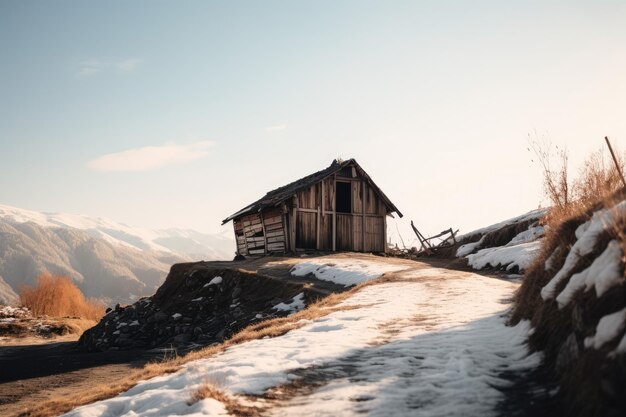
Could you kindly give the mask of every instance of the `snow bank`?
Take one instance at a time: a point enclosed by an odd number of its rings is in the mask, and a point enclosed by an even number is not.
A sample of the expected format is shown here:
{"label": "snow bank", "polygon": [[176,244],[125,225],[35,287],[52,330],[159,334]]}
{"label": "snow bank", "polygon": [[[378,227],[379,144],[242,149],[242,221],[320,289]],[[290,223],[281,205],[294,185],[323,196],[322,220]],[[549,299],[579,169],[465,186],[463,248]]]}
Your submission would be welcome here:
{"label": "snow bank", "polygon": [[461,240],[467,237],[475,235],[484,235],[502,228],[509,225],[522,222],[534,220],[538,220],[544,217],[549,209],[541,208],[543,209],[539,209],[533,210],[527,213],[495,224],[479,229],[469,232],[457,237],[458,240]]}
{"label": "snow bank", "polygon": [[480,250],[475,254],[467,255],[469,265],[476,269],[481,269],[488,266],[495,267],[502,267],[506,266],[507,271],[516,267],[521,270],[527,269],[532,263],[541,250],[541,241],[534,241],[510,246],[505,246],[492,248],[488,248]]}
{"label": "snow bank", "polygon": [[584,288],[586,291],[594,287],[598,297],[602,296],[607,290],[623,282],[624,278],[620,266],[622,255],[620,244],[616,240],[612,240],[607,246],[603,253],[594,260],[591,266],[579,273],[573,275],[565,287],[556,298],[559,308],[566,306],[572,299],[576,293]]}
{"label": "snow bank", "polygon": [[[66,415],[76,417],[126,415],[137,417],[168,415],[224,415],[213,401],[202,401],[190,407],[185,404],[191,391],[206,379],[218,382],[222,390],[230,394],[262,394],[266,390],[306,376],[324,384],[312,392],[306,392],[265,411],[273,415],[355,415],[363,413],[382,416],[407,415],[496,416],[495,408],[504,395],[501,390],[511,383],[501,376],[508,371],[526,370],[538,365],[538,355],[528,356],[523,343],[529,329],[527,323],[507,328],[502,311],[505,306],[498,301],[509,297],[516,286],[507,282],[459,272],[452,278],[447,272],[440,276],[437,269],[430,269],[417,280],[379,284],[364,288],[339,305],[353,308],[336,312],[312,321],[279,337],[254,340],[230,348],[217,356],[188,363],[181,371],[142,382],[130,390],[114,398],[78,408]],[[357,269],[354,274],[364,277],[363,271]]]}
{"label": "snow bank", "polygon": [[296,264],[290,271],[293,276],[305,276],[312,273],[317,279],[333,282],[340,285],[349,286],[378,278],[386,273],[400,271],[408,268],[408,266],[357,259],[335,259],[325,260],[322,259],[318,260],[313,260]]}
{"label": "snow bank", "polygon": [[510,270],[516,267],[520,270],[525,270],[530,266],[540,251],[540,238],[544,236],[545,232],[544,226],[532,225],[526,230],[519,233],[503,246],[485,248],[478,251],[484,244],[485,239],[488,233],[497,231],[502,228],[515,223],[531,220],[537,220],[544,216],[546,211],[542,209],[533,211],[522,216],[481,229],[468,235],[484,233],[479,241],[466,244],[459,247],[456,253],[456,257],[464,257],[468,260],[468,264],[475,269],[482,269],[486,267],[505,267]]}
{"label": "snow bank", "polygon": [[554,298],[556,289],[563,280],[569,277],[577,264],[580,258],[590,254],[593,252],[599,236],[604,233],[609,225],[614,224],[618,218],[626,215],[626,200],[613,207],[595,212],[592,218],[578,227],[575,233],[577,239],[568,254],[562,267],[546,285],[541,289],[541,296],[544,301]]}

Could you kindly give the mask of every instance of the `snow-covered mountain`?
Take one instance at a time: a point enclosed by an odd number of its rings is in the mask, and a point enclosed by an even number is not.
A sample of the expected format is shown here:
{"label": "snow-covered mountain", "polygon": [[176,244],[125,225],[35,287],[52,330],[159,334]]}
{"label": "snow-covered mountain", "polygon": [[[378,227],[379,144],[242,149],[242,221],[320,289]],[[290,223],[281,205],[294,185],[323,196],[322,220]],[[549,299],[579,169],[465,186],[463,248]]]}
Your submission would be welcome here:
{"label": "snow-covered mountain", "polygon": [[151,295],[166,276],[172,263],[200,260],[231,259],[234,252],[234,242],[226,236],[205,234],[190,230],[171,229],[163,230],[152,230],[133,227],[105,219],[64,213],[41,213],[0,204],[0,303],[10,303],[21,285],[33,283],[42,271],[70,276],[87,296],[101,298],[110,302],[117,301],[126,302],[143,295]]}

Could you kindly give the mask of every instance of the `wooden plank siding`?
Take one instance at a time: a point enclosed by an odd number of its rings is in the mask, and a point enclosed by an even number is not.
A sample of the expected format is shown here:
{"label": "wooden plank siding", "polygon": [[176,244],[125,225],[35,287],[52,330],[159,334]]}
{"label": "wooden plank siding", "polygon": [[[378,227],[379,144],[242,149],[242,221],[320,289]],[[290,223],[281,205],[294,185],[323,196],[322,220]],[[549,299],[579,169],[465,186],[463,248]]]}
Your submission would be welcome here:
{"label": "wooden plank siding", "polygon": [[[280,206],[265,209],[260,213],[249,214],[233,220],[238,254],[252,256],[301,250],[380,252],[386,251],[386,217],[388,213],[388,207],[376,190],[360,174],[354,166],[349,166],[306,188],[296,191],[292,198],[283,201]],[[336,212],[336,185],[338,181],[350,184],[346,192],[350,192],[350,213]]]}

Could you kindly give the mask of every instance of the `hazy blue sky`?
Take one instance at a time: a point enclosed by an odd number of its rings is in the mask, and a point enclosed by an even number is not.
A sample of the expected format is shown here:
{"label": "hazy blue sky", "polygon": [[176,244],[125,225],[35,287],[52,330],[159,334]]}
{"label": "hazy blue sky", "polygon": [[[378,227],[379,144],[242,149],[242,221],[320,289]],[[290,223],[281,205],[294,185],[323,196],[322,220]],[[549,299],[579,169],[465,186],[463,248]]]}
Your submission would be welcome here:
{"label": "hazy blue sky", "polygon": [[406,216],[399,222],[404,234],[411,218],[430,235],[450,226],[470,229],[538,207],[541,199],[541,177],[526,148],[528,135],[535,132],[569,148],[574,167],[586,153],[600,147],[606,134],[624,149],[626,142],[626,2],[477,1],[5,1],[0,6],[0,203],[38,210],[83,213],[149,227],[192,227],[202,231],[221,231],[220,220],[275,187],[327,166],[336,157],[355,157]]}

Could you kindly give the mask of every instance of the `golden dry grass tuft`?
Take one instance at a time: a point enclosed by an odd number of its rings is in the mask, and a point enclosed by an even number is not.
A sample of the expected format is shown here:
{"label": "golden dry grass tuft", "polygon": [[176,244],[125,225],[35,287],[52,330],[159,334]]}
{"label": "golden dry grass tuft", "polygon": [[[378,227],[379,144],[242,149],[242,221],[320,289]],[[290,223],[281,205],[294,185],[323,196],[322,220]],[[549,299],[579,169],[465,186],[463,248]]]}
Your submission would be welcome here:
{"label": "golden dry grass tuft", "polygon": [[237,398],[228,395],[219,388],[218,388],[216,384],[205,380],[202,384],[192,391],[186,405],[190,406],[205,399],[213,399],[223,404],[229,414],[238,417],[255,417],[260,414],[258,408],[246,406]]}
{"label": "golden dry grass tuft", "polygon": [[360,305],[338,305],[358,291],[365,287],[393,280],[393,274],[389,274],[378,279],[363,283],[345,292],[332,294],[311,304],[305,309],[286,317],[270,319],[249,326],[222,343],[191,352],[184,356],[179,356],[159,362],[148,363],[141,369],[131,374],[126,378],[110,385],[103,384],[92,387],[89,391],[79,392],[69,397],[57,398],[43,402],[38,406],[19,415],[23,417],[49,417],[58,415],[83,405],[110,398],[130,389],[139,382],[158,376],[178,371],[182,365],[194,360],[205,359],[220,353],[232,346],[265,337],[278,337],[292,330],[302,327],[310,321],[338,311],[360,308]]}
{"label": "golden dry grass tuft", "polygon": [[224,404],[230,403],[231,398],[218,388],[216,385],[205,380],[201,385],[191,392],[190,398],[187,402],[188,405],[191,405],[205,399],[214,399]]}
{"label": "golden dry grass tuft", "polygon": [[[544,187],[546,195],[552,204],[552,208],[546,217],[545,222],[551,229],[556,229],[569,220],[587,214],[601,206],[610,207],[620,200],[618,193],[623,189],[624,185],[621,180],[618,169],[613,161],[604,150],[600,149],[589,156],[585,161],[577,176],[572,181],[568,176],[567,155],[565,150],[559,150],[561,164],[556,170],[552,170],[551,165],[547,163],[543,164]],[[624,171],[624,158],[618,157],[619,170]]]}
{"label": "golden dry grass tuft", "polygon": [[97,300],[87,299],[85,297],[78,287],[76,287],[68,277],[62,276],[52,276],[46,272],[38,277],[36,286],[22,286],[20,292],[20,301],[22,305],[29,308],[34,316],[45,315],[56,317],[76,317],[93,320],[98,320],[104,315],[105,309],[103,304]]}

